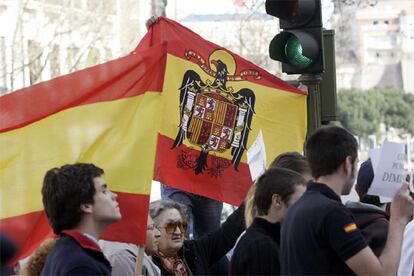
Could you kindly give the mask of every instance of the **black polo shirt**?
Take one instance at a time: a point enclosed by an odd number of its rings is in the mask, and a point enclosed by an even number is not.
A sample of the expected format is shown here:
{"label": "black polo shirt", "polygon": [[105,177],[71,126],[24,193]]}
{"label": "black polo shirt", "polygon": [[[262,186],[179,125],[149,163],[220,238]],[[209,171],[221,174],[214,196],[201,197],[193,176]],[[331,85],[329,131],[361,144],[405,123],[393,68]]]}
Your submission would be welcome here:
{"label": "black polo shirt", "polygon": [[353,274],[352,270],[346,265],[345,261],[356,254],[367,246],[361,231],[356,227],[352,215],[342,203],[339,196],[330,188],[326,184],[311,182],[303,196],[290,208],[288,213],[282,224],[281,239],[281,275],[342,275]]}

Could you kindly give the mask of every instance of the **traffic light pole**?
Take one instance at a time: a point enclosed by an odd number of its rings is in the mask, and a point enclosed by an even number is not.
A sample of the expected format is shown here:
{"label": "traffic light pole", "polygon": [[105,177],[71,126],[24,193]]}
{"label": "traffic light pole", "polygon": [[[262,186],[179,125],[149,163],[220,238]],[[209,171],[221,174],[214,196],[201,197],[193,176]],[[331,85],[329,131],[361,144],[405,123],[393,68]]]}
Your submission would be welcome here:
{"label": "traffic light pole", "polygon": [[321,126],[321,116],[320,93],[320,84],[322,79],[320,74],[302,74],[298,79],[302,84],[306,85],[308,89],[307,107],[308,113],[307,111],[308,121],[308,136]]}

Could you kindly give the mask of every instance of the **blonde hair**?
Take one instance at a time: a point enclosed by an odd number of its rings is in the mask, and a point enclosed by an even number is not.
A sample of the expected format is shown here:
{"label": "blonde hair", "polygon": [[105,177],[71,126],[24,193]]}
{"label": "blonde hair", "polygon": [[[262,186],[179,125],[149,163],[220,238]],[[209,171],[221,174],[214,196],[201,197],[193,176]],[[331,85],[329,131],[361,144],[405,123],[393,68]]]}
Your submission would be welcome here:
{"label": "blonde hair", "polygon": [[22,275],[27,276],[40,276],[42,270],[46,261],[47,257],[49,253],[55,245],[56,243],[56,239],[54,238],[49,238],[42,242],[42,243],[35,251],[29,259],[27,264],[24,267],[22,271]]}
{"label": "blonde hair", "polygon": [[256,186],[254,183],[250,188],[246,196],[245,201],[246,203],[244,215],[245,219],[245,223],[246,229],[251,225],[254,219],[257,215],[257,211],[255,206],[254,205],[254,195],[256,190]]}

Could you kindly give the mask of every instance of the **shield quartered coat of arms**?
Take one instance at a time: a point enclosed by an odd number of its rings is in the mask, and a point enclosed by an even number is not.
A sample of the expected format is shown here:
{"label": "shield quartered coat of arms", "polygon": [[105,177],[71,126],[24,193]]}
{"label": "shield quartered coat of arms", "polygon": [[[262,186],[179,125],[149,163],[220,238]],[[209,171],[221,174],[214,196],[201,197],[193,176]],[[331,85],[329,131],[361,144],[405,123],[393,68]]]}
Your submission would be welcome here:
{"label": "shield quartered coat of arms", "polygon": [[238,106],[230,102],[225,97],[221,96],[219,91],[211,92],[210,93],[208,88],[205,93],[198,94],[195,100],[195,106],[188,131],[187,136],[190,142],[190,143],[218,152],[223,152],[230,148],[234,130]]}
{"label": "shield quartered coat of arms", "polygon": [[259,78],[256,71],[242,72],[244,77],[235,75],[235,62],[231,54],[223,50],[217,50],[210,55],[208,67],[203,60],[195,51],[186,51],[187,58],[196,58],[201,68],[210,75],[215,77],[213,81],[208,79],[203,81],[198,73],[193,70],[186,70],[180,89],[180,118],[179,131],[172,147],[175,148],[181,145],[185,139],[202,150],[195,163],[194,170],[197,175],[208,167],[207,156],[209,152],[223,153],[231,148],[232,162],[233,166],[236,171],[246,146],[251,123],[254,113],[255,95],[251,89],[243,88],[235,92],[233,88],[228,85],[228,81],[244,81],[246,75],[254,75]]}

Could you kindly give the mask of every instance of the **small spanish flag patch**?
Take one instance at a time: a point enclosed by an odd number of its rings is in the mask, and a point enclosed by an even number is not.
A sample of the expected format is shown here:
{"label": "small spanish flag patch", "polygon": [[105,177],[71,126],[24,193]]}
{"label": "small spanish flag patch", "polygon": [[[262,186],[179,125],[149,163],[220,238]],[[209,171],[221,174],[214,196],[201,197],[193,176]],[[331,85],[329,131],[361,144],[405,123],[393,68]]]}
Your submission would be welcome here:
{"label": "small spanish flag patch", "polygon": [[357,227],[355,223],[350,223],[344,226],[344,231],[347,233],[351,233],[357,230]]}

